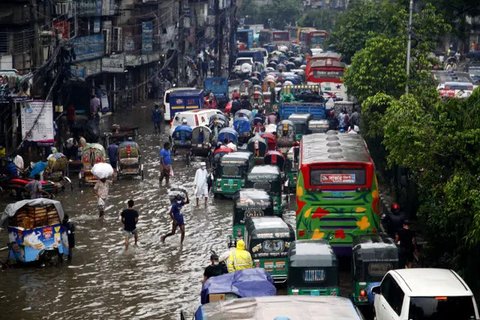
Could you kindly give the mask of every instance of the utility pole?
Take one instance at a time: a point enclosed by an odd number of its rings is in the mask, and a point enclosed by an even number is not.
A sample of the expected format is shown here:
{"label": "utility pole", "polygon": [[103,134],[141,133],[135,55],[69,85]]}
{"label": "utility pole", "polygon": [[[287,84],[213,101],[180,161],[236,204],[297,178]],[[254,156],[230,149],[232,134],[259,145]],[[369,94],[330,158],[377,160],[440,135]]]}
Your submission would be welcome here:
{"label": "utility pole", "polygon": [[185,41],[184,20],[185,22],[183,8],[185,0],[179,0],[179,17],[178,38],[179,42],[178,47],[177,64],[178,72],[178,78],[179,86],[184,84],[185,80],[185,60],[184,56],[185,50]]}
{"label": "utility pole", "polygon": [[223,21],[222,17],[220,15],[220,11],[219,0],[215,0],[214,6],[215,16],[215,24],[216,40],[217,48],[216,46],[217,58],[215,68],[215,76],[221,76],[222,52],[223,54],[223,25],[222,21]]}
{"label": "utility pole", "polygon": [[231,0],[230,15],[230,41],[229,50],[230,48],[229,55],[229,66],[228,73],[232,70],[236,54],[236,50],[235,35],[237,30],[236,9],[236,0]]}
{"label": "utility pole", "polygon": [[407,33],[408,31],[407,53],[406,68],[406,84],[405,93],[408,94],[409,92],[409,87],[408,85],[410,73],[410,65],[411,47],[412,27],[413,4],[413,0],[410,0],[409,5],[409,13],[408,28]]}

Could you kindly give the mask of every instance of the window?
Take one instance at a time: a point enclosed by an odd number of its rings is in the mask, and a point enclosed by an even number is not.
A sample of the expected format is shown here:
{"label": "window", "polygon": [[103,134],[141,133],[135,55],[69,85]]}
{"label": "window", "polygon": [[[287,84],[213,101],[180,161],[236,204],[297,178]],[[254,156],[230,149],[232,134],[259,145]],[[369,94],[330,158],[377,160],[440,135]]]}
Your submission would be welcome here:
{"label": "window", "polygon": [[387,275],[382,282],[381,287],[381,293],[391,308],[395,311],[397,315],[401,315],[402,306],[404,297],[404,293],[398,285],[391,275]]}
{"label": "window", "polygon": [[445,320],[449,319],[464,320],[475,319],[475,314],[472,297],[468,296],[460,297],[448,297],[411,297],[410,302],[409,315],[408,319],[413,320]]}

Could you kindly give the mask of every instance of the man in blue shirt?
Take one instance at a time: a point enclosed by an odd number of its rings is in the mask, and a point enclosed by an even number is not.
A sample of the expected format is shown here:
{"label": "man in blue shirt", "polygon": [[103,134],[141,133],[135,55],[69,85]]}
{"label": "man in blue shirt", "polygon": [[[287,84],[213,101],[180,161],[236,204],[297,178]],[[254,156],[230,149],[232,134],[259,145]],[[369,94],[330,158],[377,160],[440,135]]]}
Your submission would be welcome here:
{"label": "man in blue shirt", "polygon": [[166,186],[168,186],[171,173],[171,168],[172,162],[170,148],[170,144],[169,142],[165,142],[163,148],[161,149],[159,154],[160,158],[160,164],[161,168],[159,181],[160,185],[161,186],[163,179],[164,177],[166,181]]}
{"label": "man in blue shirt", "polygon": [[117,167],[118,153],[118,146],[116,143],[112,142],[112,144],[111,142],[107,148],[107,150],[110,164],[115,171]]}
{"label": "man in blue shirt", "polygon": [[181,243],[182,245],[184,240],[185,234],[185,226],[183,214],[180,212],[184,205],[189,203],[188,193],[185,200],[179,195],[175,196],[172,202],[171,208],[169,212],[170,216],[172,220],[172,228],[171,232],[170,232],[165,235],[161,237],[161,242],[164,243],[165,239],[170,236],[175,235],[177,227],[179,227],[181,232]]}

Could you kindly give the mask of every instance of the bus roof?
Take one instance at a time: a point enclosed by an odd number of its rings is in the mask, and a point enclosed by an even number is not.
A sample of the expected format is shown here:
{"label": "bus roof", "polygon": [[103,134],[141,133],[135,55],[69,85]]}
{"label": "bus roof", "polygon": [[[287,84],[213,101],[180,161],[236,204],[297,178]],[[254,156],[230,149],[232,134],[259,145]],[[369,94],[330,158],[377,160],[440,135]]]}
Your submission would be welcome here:
{"label": "bus roof", "polygon": [[330,162],[356,162],[373,163],[363,138],[359,135],[355,135],[346,133],[339,133],[330,131],[326,133],[317,133],[303,136],[301,142],[301,164],[308,164]]}

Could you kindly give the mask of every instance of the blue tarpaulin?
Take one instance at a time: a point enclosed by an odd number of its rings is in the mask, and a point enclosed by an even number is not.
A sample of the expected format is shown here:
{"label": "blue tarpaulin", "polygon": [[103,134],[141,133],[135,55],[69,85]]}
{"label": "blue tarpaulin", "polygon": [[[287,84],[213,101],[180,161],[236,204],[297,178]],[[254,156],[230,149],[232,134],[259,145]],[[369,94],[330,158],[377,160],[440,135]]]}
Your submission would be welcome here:
{"label": "blue tarpaulin", "polygon": [[201,303],[204,304],[209,302],[208,297],[209,294],[221,294],[232,293],[240,297],[251,297],[272,296],[276,295],[276,290],[271,277],[264,269],[258,268],[248,269],[209,278],[202,287],[201,298]]}

